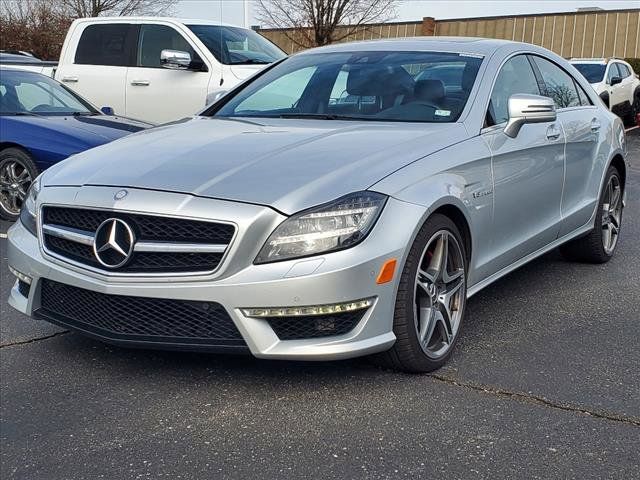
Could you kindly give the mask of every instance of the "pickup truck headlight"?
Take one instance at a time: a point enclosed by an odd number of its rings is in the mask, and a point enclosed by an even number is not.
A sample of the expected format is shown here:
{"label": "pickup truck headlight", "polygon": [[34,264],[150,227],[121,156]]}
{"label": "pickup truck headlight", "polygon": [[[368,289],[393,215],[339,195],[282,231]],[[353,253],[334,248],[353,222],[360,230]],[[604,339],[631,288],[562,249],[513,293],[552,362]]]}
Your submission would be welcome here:
{"label": "pickup truck headlight", "polygon": [[365,191],[350,194],[330,203],[301,212],[290,217],[277,227],[268,239],[255,260],[255,264],[260,264],[291,259],[332,252],[352,247],[366,238],[379,216],[386,201],[387,196],[374,192]]}
{"label": "pickup truck headlight", "polygon": [[37,178],[32,183],[28,191],[20,212],[20,220],[26,229],[35,236],[37,236],[37,212],[36,203],[41,187],[39,178]]}

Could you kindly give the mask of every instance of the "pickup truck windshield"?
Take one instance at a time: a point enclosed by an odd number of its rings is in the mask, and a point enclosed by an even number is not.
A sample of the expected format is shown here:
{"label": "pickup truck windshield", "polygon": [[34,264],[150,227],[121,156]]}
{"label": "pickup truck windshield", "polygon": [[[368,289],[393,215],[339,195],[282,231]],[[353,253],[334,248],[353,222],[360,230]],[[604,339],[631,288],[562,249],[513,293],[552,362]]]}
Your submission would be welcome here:
{"label": "pickup truck windshield", "polygon": [[53,79],[33,72],[4,69],[0,77],[0,115],[32,115],[39,116],[62,115],[97,115],[98,111]]}
{"label": "pickup truck windshield", "polygon": [[603,64],[575,63],[572,65],[586,78],[589,83],[598,83],[603,81],[606,68],[606,65]]}
{"label": "pickup truck windshield", "polygon": [[218,108],[214,115],[220,117],[259,117],[414,122],[454,122],[462,114],[483,58],[455,53],[366,51],[305,54],[290,57],[260,76]]}
{"label": "pickup truck windshield", "polygon": [[268,64],[287,56],[276,46],[252,30],[224,26],[206,25],[189,25],[187,26],[221,63],[229,65],[254,64]]}

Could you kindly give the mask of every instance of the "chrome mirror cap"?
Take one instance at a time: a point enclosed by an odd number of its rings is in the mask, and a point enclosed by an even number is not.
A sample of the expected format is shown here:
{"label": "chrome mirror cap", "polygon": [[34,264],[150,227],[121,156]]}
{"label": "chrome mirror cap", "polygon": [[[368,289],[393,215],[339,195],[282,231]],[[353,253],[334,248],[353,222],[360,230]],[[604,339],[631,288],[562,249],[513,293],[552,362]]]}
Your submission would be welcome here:
{"label": "chrome mirror cap", "polygon": [[544,96],[525,94],[514,94],[509,99],[508,103],[509,119],[504,132],[508,137],[515,138],[524,124],[531,123],[542,123],[555,121],[557,117],[555,103],[553,99]]}
{"label": "chrome mirror cap", "polygon": [[175,50],[170,50],[166,49],[161,51],[160,58],[160,62],[162,67],[170,69],[181,70],[185,70],[189,69],[192,60],[191,55],[187,52]]}

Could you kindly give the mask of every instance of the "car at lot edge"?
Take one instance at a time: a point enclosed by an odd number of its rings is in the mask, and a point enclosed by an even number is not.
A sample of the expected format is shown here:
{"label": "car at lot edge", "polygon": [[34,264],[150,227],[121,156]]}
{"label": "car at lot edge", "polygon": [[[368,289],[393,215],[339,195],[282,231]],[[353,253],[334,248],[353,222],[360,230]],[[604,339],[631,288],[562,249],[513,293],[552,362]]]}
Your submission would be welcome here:
{"label": "car at lot edge", "polygon": [[575,58],[570,60],[572,64],[588,81],[609,109],[622,118],[627,124],[632,124],[640,111],[640,79],[630,64],[621,59],[611,58],[607,59],[603,58],[585,59]]}
{"label": "car at lot edge", "polygon": [[54,77],[95,104],[110,105],[117,114],[154,123],[164,123],[193,115],[215,99],[267,65],[284,57],[285,53],[274,44],[253,30],[206,20],[153,17],[121,17],[79,18],[72,23],[65,39]]}
{"label": "car at lot edge", "polygon": [[150,124],[104,114],[89,103],[51,78],[34,72],[0,67],[0,218],[7,220],[16,220],[27,192],[32,182],[43,170],[72,155],[151,126]]}
{"label": "car at lot edge", "polygon": [[48,76],[53,77],[54,72],[57,62],[51,61],[44,61],[26,52],[16,51],[0,51],[0,66],[16,69],[25,70],[43,74]]}
{"label": "car at lot edge", "polygon": [[[618,245],[625,196],[626,148],[623,122],[606,109],[584,78],[565,60],[543,48],[523,43],[473,38],[425,38],[342,44],[302,52],[270,66],[189,121],[147,131],[77,155],[45,172],[32,186],[18,222],[9,230],[8,263],[17,279],[8,301],[18,311],[117,345],[201,351],[249,352],[259,358],[325,360],[371,355],[381,363],[409,373],[431,371],[445,364],[459,338],[468,298],[525,263],[557,247],[569,258],[596,263],[608,262]],[[453,65],[462,69],[458,85],[450,85]],[[442,65],[450,86],[437,77],[434,65]],[[420,75],[429,66],[429,79]]]}

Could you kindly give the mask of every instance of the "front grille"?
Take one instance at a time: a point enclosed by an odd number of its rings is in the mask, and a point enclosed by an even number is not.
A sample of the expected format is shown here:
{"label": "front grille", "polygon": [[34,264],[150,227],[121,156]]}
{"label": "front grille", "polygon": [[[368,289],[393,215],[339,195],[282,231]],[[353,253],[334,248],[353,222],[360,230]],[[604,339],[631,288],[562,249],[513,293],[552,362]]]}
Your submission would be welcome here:
{"label": "front grille", "polygon": [[174,242],[182,242],[212,244],[230,244],[236,228],[233,225],[184,219],[127,213],[115,211],[108,211],[61,207],[43,207],[43,223],[65,226],[94,233],[101,223],[110,218],[119,218],[127,222],[134,230],[137,239],[143,241]]}
{"label": "front grille", "polygon": [[[191,253],[147,252],[135,252],[131,260],[124,266],[118,269],[117,272],[142,273],[169,272],[188,272],[214,270],[219,264],[223,256],[223,253]],[[94,255],[93,247],[53,236],[45,237],[47,249],[72,260],[97,268],[103,268]]]}
{"label": "front grille", "polygon": [[[106,219],[117,218],[126,222],[134,232],[136,242],[152,242],[169,251],[135,251],[130,259],[124,266],[110,271],[122,273],[131,273],[170,274],[211,272],[218,268],[224,256],[224,252],[199,251],[185,252],[171,252],[169,246],[183,244],[228,246],[235,234],[235,227],[228,224],[121,212],[62,207],[45,206],[42,212],[44,225],[68,228],[91,236]],[[65,258],[94,268],[107,270],[96,259],[91,245],[60,237],[45,231],[43,238],[44,245],[47,251]]]}
{"label": "front grille", "polygon": [[280,340],[289,340],[315,338],[346,334],[352,330],[364,316],[366,309],[361,310],[346,312],[336,314],[316,316],[304,316],[276,317],[268,318],[268,322]]}
{"label": "front grille", "polygon": [[224,307],[217,302],[196,302],[177,300],[103,294],[44,279],[41,288],[41,307],[38,313],[46,318],[54,319],[63,324],[103,336],[109,339],[164,343],[241,346],[245,345],[241,335]]}

